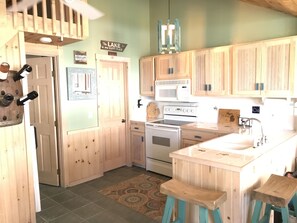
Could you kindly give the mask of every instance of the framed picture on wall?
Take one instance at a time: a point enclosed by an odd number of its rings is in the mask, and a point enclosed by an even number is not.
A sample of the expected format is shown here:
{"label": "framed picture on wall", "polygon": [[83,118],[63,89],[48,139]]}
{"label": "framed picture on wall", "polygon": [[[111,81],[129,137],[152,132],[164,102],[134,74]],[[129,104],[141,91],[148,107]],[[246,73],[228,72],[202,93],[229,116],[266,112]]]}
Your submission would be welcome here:
{"label": "framed picture on wall", "polygon": [[86,100],[95,99],[97,95],[96,90],[96,74],[95,69],[89,68],[80,68],[68,67],[66,68],[67,74],[67,80],[68,100]]}
{"label": "framed picture on wall", "polygon": [[87,64],[87,52],[85,51],[73,51],[74,57],[74,63],[77,64]]}

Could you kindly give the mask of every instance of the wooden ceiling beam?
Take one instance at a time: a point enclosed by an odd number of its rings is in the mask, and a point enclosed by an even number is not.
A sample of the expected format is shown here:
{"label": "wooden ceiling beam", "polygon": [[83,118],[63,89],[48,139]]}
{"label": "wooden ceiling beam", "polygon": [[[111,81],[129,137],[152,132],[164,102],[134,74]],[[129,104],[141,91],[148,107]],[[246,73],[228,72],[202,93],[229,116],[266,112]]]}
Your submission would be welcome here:
{"label": "wooden ceiling beam", "polygon": [[282,12],[295,16],[297,16],[297,0],[242,0],[240,1],[248,3],[262,7],[268,8]]}

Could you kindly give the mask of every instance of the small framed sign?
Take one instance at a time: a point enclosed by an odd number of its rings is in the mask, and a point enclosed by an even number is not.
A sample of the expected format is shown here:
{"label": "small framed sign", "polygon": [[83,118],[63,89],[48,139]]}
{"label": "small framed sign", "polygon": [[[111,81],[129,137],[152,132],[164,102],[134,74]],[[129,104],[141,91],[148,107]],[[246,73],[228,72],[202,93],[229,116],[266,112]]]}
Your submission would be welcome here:
{"label": "small framed sign", "polygon": [[74,63],[77,64],[87,64],[87,52],[85,51],[73,51],[74,53]]}

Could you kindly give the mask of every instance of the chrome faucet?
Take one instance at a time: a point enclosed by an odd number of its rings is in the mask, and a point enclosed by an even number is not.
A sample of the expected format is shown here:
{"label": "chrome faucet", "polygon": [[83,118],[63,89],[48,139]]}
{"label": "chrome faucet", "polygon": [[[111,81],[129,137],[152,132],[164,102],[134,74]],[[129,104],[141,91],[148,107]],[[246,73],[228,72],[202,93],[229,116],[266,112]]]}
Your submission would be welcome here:
{"label": "chrome faucet", "polygon": [[260,120],[256,118],[242,118],[241,121],[242,124],[244,129],[246,128],[246,124],[251,121],[256,121],[260,124],[261,130],[261,135],[260,142],[258,141],[255,145],[254,147],[260,146],[260,144],[262,145],[267,142],[267,137],[264,135],[263,126]]}

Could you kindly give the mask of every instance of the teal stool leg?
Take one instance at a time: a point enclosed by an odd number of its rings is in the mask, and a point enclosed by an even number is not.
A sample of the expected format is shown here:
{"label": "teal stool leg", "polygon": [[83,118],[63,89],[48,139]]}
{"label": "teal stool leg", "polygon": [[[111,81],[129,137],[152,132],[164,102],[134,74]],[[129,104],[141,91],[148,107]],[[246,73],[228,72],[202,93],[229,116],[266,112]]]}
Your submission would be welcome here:
{"label": "teal stool leg", "polygon": [[178,217],[176,221],[174,222],[177,223],[185,223],[185,216],[186,202],[182,200],[178,200]]}
{"label": "teal stool leg", "polygon": [[297,219],[297,194],[296,192],[292,199],[293,204],[294,208],[294,214]]}
{"label": "teal stool leg", "polygon": [[288,207],[283,207],[285,208],[281,208],[282,219],[282,223],[288,223],[289,221],[289,212]]}
{"label": "teal stool leg", "polygon": [[208,209],[203,207],[199,207],[199,223],[208,223]]}
{"label": "teal stool leg", "polygon": [[256,201],[253,214],[252,217],[252,223],[257,223],[259,222],[260,214],[260,213],[262,206],[263,203],[261,201],[257,200]]}
{"label": "teal stool leg", "polygon": [[170,223],[170,221],[171,217],[174,204],[174,200],[175,201],[173,197],[169,196],[167,196],[166,202],[163,215],[162,219],[162,223]]}
{"label": "teal stool leg", "polygon": [[223,223],[219,208],[216,209],[212,211],[212,212],[214,219],[214,223]]}
{"label": "teal stool leg", "polygon": [[271,204],[266,203],[265,212],[263,218],[262,217],[261,222],[265,223],[269,223],[270,219],[271,210],[272,206]]}

